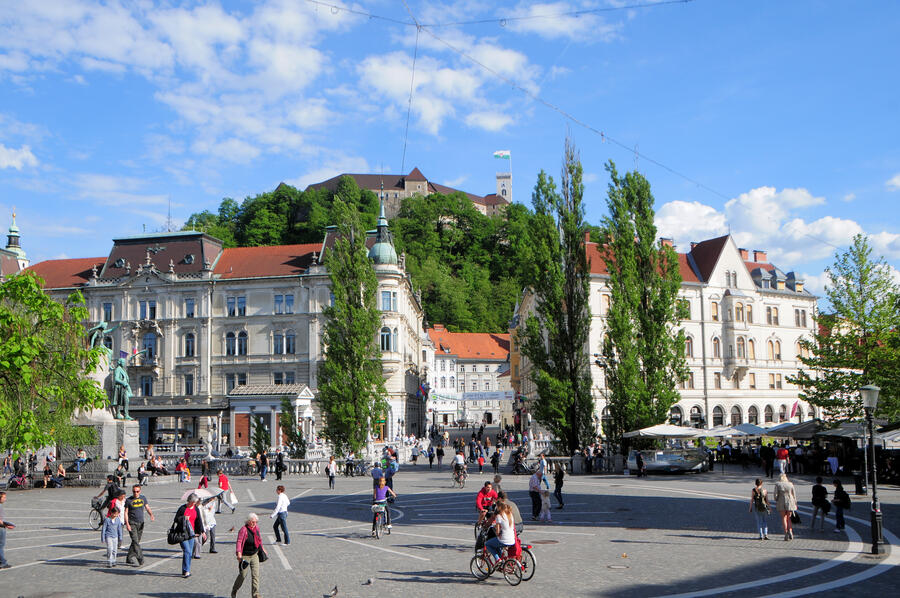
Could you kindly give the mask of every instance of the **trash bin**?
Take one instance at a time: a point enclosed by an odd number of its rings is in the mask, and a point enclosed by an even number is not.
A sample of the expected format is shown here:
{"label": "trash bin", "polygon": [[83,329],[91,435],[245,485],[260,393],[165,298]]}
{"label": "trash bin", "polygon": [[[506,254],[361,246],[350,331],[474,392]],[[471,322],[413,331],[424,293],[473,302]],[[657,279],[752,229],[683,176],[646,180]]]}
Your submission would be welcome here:
{"label": "trash bin", "polygon": [[867,489],[865,484],[863,475],[861,471],[853,471],[853,475],[855,486],[855,495],[863,495],[867,494]]}

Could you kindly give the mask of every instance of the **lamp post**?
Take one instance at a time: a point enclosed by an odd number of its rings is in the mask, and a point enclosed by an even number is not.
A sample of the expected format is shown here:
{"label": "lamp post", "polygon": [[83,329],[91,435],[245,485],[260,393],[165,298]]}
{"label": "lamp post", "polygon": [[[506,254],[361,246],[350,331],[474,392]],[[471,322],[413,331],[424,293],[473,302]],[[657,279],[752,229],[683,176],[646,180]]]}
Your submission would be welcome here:
{"label": "lamp post", "polygon": [[870,478],[872,485],[871,517],[870,522],[872,543],[871,554],[883,554],[882,518],[882,514],[878,503],[874,444],[873,413],[877,405],[880,388],[871,384],[861,387],[860,392],[866,416],[868,431],[869,448],[872,452],[869,456]]}

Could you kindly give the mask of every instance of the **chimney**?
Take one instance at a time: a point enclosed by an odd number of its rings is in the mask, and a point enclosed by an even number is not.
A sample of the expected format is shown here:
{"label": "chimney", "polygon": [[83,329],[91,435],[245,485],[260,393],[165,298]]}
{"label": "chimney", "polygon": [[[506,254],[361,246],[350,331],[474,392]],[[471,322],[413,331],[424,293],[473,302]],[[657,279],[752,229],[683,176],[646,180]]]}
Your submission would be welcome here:
{"label": "chimney", "polygon": [[661,237],[660,239],[660,243],[665,246],[667,246],[671,248],[674,248],[674,243],[672,238],[667,238]]}
{"label": "chimney", "polygon": [[747,249],[743,248],[739,248],[740,256],[741,254],[741,259],[744,261],[749,261],[749,252]]}
{"label": "chimney", "polygon": [[590,242],[590,233],[591,231],[589,229],[585,231],[585,242],[586,244]]}
{"label": "chimney", "polygon": [[767,263],[767,252],[759,250],[753,250],[754,257],[754,261],[758,263]]}

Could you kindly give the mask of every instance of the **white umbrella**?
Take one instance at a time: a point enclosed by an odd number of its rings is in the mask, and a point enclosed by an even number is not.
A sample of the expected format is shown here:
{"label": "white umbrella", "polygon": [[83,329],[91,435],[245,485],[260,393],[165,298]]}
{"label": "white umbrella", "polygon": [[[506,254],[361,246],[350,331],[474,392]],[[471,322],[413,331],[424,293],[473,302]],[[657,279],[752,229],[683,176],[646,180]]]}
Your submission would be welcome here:
{"label": "white umbrella", "polygon": [[742,430],[735,426],[728,426],[724,425],[722,426],[718,426],[705,431],[701,430],[701,434],[711,437],[739,437],[750,436],[751,434]]}
{"label": "white umbrella", "polygon": [[661,424],[645,428],[628,432],[622,435],[626,438],[640,437],[645,438],[696,438],[703,435],[702,432],[692,428],[677,426],[669,424]]}
{"label": "white umbrella", "polygon": [[196,494],[200,499],[202,504],[207,504],[211,500],[212,500],[224,491],[217,488],[212,491],[205,489],[194,489],[186,491],[181,498],[182,501],[186,501],[191,494]]}

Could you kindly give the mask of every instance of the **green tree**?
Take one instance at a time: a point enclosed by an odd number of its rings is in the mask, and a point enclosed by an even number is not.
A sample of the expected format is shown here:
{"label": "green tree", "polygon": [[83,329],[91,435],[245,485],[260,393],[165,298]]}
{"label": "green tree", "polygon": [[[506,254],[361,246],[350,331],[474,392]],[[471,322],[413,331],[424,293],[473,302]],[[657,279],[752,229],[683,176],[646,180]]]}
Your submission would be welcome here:
{"label": "green tree", "polygon": [[297,425],[298,419],[297,409],[291,401],[289,397],[283,397],[281,401],[281,412],[279,418],[280,427],[285,437],[287,452],[290,458],[299,459],[306,459],[307,443],[301,428]]}
{"label": "green tree", "polygon": [[874,260],[867,237],[858,233],[847,251],[835,255],[835,263],[825,270],[828,280],[824,292],[834,312],[818,317],[819,331],[812,339],[801,339],[801,344],[809,353],[800,357],[803,366],[796,376],[787,377],[788,382],[799,385],[802,399],[823,408],[827,417],[837,419],[858,418],[863,412],[858,388],[873,383],[883,388],[876,413],[889,418],[900,416],[900,344],[897,337],[900,320],[900,286],[893,281],[890,268],[881,256]]}
{"label": "green tree", "polygon": [[581,160],[567,138],[561,177],[561,190],[541,170],[533,195],[535,211],[532,245],[537,266],[533,286],[536,299],[536,316],[529,317],[525,325],[522,353],[530,360],[532,367],[530,375],[538,390],[531,409],[536,419],[553,433],[570,453],[589,443],[593,435],[591,383],[587,347],[590,325],[589,293],[590,271],[585,248],[585,230]]}
{"label": "green tree", "polygon": [[268,452],[271,446],[271,436],[266,426],[265,421],[261,415],[255,415],[253,419],[252,447],[255,454],[264,454]]}
{"label": "green tree", "polygon": [[376,307],[377,279],[366,248],[366,234],[362,226],[358,212],[340,198],[335,198],[337,233],[334,244],[325,256],[325,264],[328,270],[334,302],[324,309],[325,321],[325,359],[319,372],[319,401],[325,416],[324,434],[332,443],[336,452],[341,453],[348,449],[358,452],[365,446],[374,422],[387,411],[380,351],[375,341],[380,324],[380,313]]}
{"label": "green tree", "polygon": [[16,454],[54,444],[88,445],[93,442],[93,430],[88,427],[79,427],[71,424],[76,411],[105,407],[107,400],[105,393],[88,375],[98,367],[105,347],[87,348],[86,330],[82,323],[90,317],[80,292],[72,293],[63,304],[55,301],[42,291],[43,280],[27,271],[10,278],[0,285],[0,451],[12,451]]}
{"label": "green tree", "polygon": [[664,422],[672,405],[680,399],[676,384],[687,376],[684,330],[680,328],[678,298],[681,282],[677,256],[672,248],[658,241],[653,208],[654,202],[649,183],[640,173],[630,172],[621,178],[611,161],[606,167],[611,179],[608,189],[608,217],[604,220],[602,240],[605,248],[602,255],[609,273],[608,283],[611,298],[602,346],[605,367],[611,425],[605,432],[614,444],[618,444],[624,432]]}

